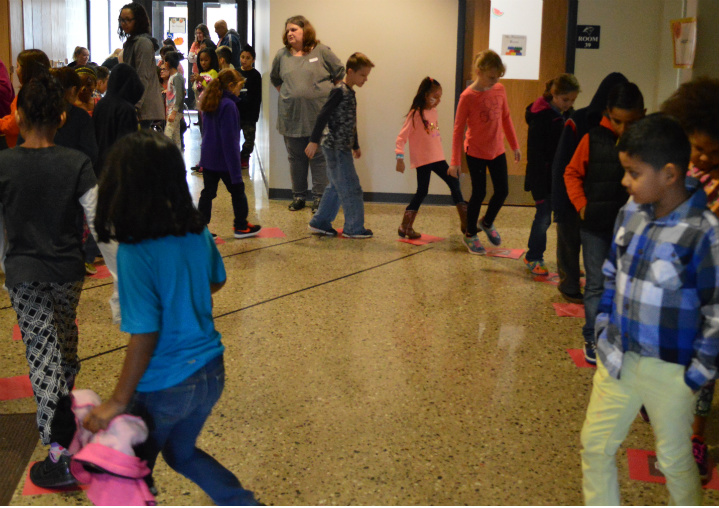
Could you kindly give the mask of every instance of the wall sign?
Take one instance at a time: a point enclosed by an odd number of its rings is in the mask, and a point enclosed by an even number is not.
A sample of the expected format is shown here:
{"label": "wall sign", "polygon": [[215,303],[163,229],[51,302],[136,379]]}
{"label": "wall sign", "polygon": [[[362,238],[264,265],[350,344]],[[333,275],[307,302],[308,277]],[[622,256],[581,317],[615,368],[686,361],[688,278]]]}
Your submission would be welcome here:
{"label": "wall sign", "polygon": [[576,49],[599,49],[600,45],[600,25],[577,25],[577,34]]}
{"label": "wall sign", "polygon": [[186,26],[186,18],[182,17],[169,17],[169,32],[183,34],[187,33]]}
{"label": "wall sign", "polygon": [[543,8],[543,0],[491,0],[490,28],[489,33],[489,47],[500,55],[506,67],[505,79],[538,80],[542,36],[541,32]]}
{"label": "wall sign", "polygon": [[674,57],[674,68],[692,68],[695,55],[696,42],[697,22],[697,18],[683,18],[685,19],[671,20],[671,26],[673,39]]}

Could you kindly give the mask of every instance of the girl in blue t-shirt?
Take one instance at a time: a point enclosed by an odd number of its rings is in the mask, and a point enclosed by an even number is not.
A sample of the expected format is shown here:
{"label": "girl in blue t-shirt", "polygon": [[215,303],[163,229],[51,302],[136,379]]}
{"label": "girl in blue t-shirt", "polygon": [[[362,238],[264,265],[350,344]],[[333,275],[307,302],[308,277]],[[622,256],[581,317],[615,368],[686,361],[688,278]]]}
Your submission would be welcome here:
{"label": "girl in blue t-shirt", "polygon": [[234,475],[212,457],[195,446],[196,440],[224,387],[223,345],[213,323],[211,295],[224,285],[226,277],[222,259],[200,213],[194,208],[185,177],[183,155],[168,138],[151,131],[141,131],[119,139],[108,155],[99,191],[96,223],[100,240],[116,239],[120,244],[118,251],[118,276],[122,318],[121,330],[132,334],[119,380],[110,399],[92,410],[83,425],[94,432],[106,428],[115,416],[127,412],[144,417],[150,431],[149,439],[137,450],[151,470],[160,451],[169,466],[196,483],[219,505],[256,505],[252,492],[245,490]]}

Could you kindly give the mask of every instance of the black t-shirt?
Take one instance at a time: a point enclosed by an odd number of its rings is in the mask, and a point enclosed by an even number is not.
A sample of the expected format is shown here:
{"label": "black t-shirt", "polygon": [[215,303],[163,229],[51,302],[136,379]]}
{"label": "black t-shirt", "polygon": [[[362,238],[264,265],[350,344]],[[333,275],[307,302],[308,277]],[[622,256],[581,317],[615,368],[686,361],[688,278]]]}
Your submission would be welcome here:
{"label": "black t-shirt", "polygon": [[97,184],[91,162],[87,156],[76,150],[59,146],[37,149],[28,149],[20,146],[13,149],[0,152],[0,200],[7,236],[8,249],[5,262],[6,276],[6,286],[10,288],[22,282],[49,282],[64,283],[82,280],[85,274],[82,246],[82,233],[78,226],[78,220],[83,211],[78,199]]}
{"label": "black t-shirt", "polygon": [[240,122],[243,123],[257,122],[259,118],[260,108],[262,97],[262,81],[261,74],[254,68],[247,71],[239,69],[246,81],[244,87],[246,91],[240,95],[240,102],[238,105],[240,113]]}

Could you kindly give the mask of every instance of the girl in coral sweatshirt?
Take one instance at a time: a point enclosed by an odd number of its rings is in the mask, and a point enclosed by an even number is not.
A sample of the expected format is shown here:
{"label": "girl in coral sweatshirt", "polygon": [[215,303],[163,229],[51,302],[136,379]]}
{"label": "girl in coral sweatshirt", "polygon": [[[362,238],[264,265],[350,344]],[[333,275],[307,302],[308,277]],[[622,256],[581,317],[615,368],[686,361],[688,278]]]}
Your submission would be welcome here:
{"label": "girl in coral sweatshirt", "polygon": [[456,176],[460,173],[461,153],[465,152],[472,184],[472,195],[468,204],[467,225],[464,241],[470,253],[481,255],[487,253],[477,236],[479,212],[486,193],[486,171],[488,167],[495,192],[489,202],[487,210],[479,225],[487,235],[491,243],[496,246],[501,245],[501,238],[493,223],[508,194],[508,175],[503,138],[506,137],[514,153],[514,162],[519,162],[521,155],[515,131],[510,115],[505,89],[498,81],[504,74],[506,69],[498,54],[488,49],[479,53],[475,59],[477,74],[475,81],[461,94],[455,117],[450,174]]}
{"label": "girl in coral sweatshirt", "polygon": [[442,88],[439,82],[429,77],[425,77],[420,84],[404,123],[396,141],[396,171],[401,173],[405,172],[404,153],[405,143],[410,142],[410,168],[416,168],[417,180],[417,191],[405,211],[398,233],[400,237],[414,239],[420,238],[421,234],[413,230],[413,224],[420,206],[428,192],[431,174],[435,172],[448,186],[454,203],[459,213],[462,233],[466,230],[467,205],[462,196],[458,175],[452,176],[448,174],[448,165],[445,159],[439,130],[437,109],[442,95]]}

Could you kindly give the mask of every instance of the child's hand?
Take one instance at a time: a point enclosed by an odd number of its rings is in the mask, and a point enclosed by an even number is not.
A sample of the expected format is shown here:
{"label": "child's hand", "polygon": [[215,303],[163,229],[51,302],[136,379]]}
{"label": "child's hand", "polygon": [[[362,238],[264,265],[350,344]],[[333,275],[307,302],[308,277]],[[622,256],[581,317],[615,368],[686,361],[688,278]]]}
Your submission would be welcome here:
{"label": "child's hand", "polygon": [[447,174],[455,178],[459,178],[460,170],[461,170],[460,166],[449,166],[448,171],[447,169]]}
{"label": "child's hand", "polygon": [[318,144],[313,142],[309,142],[305,150],[305,153],[309,159],[313,158],[317,150],[318,146]]}
{"label": "child's hand", "polygon": [[521,159],[521,152],[519,149],[515,149],[514,152],[514,159],[515,163],[519,163]]}
{"label": "child's hand", "polygon": [[106,429],[113,418],[125,411],[126,406],[111,399],[106,402],[92,409],[83,422],[83,427],[84,427],[94,433]]}
{"label": "child's hand", "polygon": [[354,159],[359,159],[361,156],[361,149],[353,149],[352,151]]}
{"label": "child's hand", "polygon": [[397,172],[404,173],[405,169],[405,164],[403,159],[397,159],[396,166],[396,170]]}

